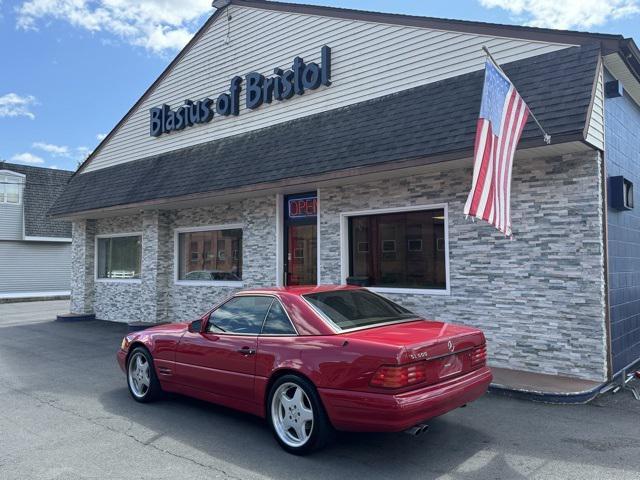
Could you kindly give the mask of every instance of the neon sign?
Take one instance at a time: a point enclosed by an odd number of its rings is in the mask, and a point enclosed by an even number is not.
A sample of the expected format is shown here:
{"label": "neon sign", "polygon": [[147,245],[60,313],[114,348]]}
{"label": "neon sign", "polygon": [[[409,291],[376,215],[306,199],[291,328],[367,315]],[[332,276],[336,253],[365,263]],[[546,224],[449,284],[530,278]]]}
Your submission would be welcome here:
{"label": "neon sign", "polygon": [[317,197],[309,197],[305,198],[288,199],[288,212],[289,218],[302,218],[315,217],[317,214]]}

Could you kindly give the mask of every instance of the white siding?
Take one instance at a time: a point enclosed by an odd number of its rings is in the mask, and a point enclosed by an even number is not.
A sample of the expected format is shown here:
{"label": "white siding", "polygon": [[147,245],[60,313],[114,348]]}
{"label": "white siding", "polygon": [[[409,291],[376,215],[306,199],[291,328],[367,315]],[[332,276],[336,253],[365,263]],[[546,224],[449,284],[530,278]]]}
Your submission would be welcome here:
{"label": "white siding", "polygon": [[[480,48],[487,45],[499,62],[508,62],[561,49],[569,45],[484,36],[464,33],[272,11],[243,7],[232,6],[230,26],[225,15],[218,18],[164,79],[83,170],[87,172],[237,134],[354,103],[481,69],[485,58]],[[206,96],[213,98],[227,90],[231,77],[255,71],[271,76],[274,67],[289,68],[294,57],[300,55],[307,61],[319,61],[320,47],[326,44],[332,48],[332,85],[282,102],[275,102],[251,112],[242,107],[238,117],[215,117],[209,124],[196,126],[156,138],[149,136],[149,109],[166,103],[175,109],[186,99],[198,100]],[[228,31],[230,42],[226,42]]]}
{"label": "white siding", "polygon": [[0,241],[0,295],[9,293],[34,292],[69,291],[70,287],[71,261],[71,244],[55,242],[24,242]]}
{"label": "white siding", "polygon": [[604,150],[605,142],[604,117],[604,91],[603,70],[600,66],[594,97],[586,138],[587,142],[599,149]]}
{"label": "white siding", "polygon": [[22,204],[17,205],[13,204],[0,203],[0,240],[21,240],[23,235],[23,208]]}

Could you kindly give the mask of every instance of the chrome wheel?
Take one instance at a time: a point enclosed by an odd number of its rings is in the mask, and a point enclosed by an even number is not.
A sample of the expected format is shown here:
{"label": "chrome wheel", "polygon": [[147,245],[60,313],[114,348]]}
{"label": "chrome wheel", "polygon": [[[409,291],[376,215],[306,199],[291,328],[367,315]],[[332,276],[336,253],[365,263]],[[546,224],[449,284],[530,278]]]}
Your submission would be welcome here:
{"label": "chrome wheel", "polygon": [[314,415],[313,408],[309,399],[302,387],[292,382],[289,382],[281,384],[272,397],[271,408],[272,423],[279,438],[287,445],[291,447],[300,447],[306,444],[311,436],[314,425]]}
{"label": "chrome wheel", "polygon": [[128,374],[129,385],[133,395],[139,398],[143,398],[149,391],[151,383],[150,372],[150,366],[146,357],[142,352],[138,351],[133,354],[129,361]]}

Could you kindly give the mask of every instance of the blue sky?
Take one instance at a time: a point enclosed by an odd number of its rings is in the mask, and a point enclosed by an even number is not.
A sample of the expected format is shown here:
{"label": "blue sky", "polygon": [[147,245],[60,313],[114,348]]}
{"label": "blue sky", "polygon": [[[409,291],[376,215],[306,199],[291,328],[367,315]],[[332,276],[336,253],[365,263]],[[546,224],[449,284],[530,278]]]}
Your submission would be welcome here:
{"label": "blue sky", "polygon": [[[108,133],[172,59],[179,49],[213,11],[209,0],[34,0],[0,0],[0,160],[73,170],[99,142],[100,135]],[[462,0],[308,0],[303,3],[429,16],[617,33],[640,40],[640,0]]]}

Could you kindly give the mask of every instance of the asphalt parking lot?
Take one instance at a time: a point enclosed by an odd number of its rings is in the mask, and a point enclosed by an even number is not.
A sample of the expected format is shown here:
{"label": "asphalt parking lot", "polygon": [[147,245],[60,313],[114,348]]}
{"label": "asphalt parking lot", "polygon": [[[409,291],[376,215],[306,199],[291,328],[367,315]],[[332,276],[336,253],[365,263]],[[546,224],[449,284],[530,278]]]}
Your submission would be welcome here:
{"label": "asphalt parking lot", "polygon": [[575,406],[546,405],[488,395],[466,408],[457,410],[431,422],[431,431],[415,439],[404,434],[341,434],[332,446],[312,456],[301,458],[284,453],[277,445],[265,423],[260,419],[175,395],[151,405],[138,404],[128,396],[124,376],[115,363],[115,354],[126,327],[104,322],[70,323],[36,320],[12,321],[0,310],[0,479],[198,479],[202,478],[267,479],[454,479],[640,479],[640,404],[628,392],[602,397],[589,405]]}

